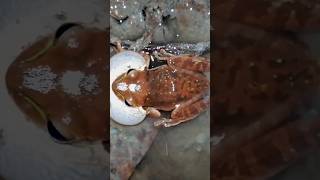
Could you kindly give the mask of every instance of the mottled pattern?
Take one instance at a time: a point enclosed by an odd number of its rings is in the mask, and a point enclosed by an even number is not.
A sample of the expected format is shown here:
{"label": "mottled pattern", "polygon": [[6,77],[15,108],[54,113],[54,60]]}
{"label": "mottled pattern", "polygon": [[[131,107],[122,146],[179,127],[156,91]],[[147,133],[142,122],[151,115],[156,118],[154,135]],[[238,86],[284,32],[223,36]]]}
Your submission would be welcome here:
{"label": "mottled pattern", "polygon": [[[142,107],[146,109],[150,115],[160,118],[161,114],[158,110],[169,111],[171,115],[170,119],[160,120],[155,122],[155,126],[160,126],[162,125],[166,127],[174,126],[186,121],[190,120],[196,117],[208,107],[209,103],[208,99],[203,99],[208,93],[210,81],[206,77],[204,74],[210,69],[210,62],[208,59],[201,57],[189,55],[177,55],[177,56],[169,54],[164,51],[160,51],[160,55],[155,52],[151,55],[147,54],[144,55],[146,60],[153,59],[153,56],[158,56],[159,59],[168,63],[151,69],[137,70],[130,70],[117,78],[112,85],[112,89],[118,98],[124,101],[130,106],[137,107]],[[139,91],[132,91],[128,87],[133,85],[139,87]],[[153,112],[148,111],[151,107]]]}
{"label": "mottled pattern", "polygon": [[146,101],[144,106],[149,107],[154,107],[160,109],[174,109],[176,104],[179,104],[184,102],[199,94],[204,94],[207,90],[209,85],[207,79],[201,74],[193,73],[193,72],[176,69],[171,68],[167,66],[163,66],[155,70],[151,70],[147,72],[148,82],[151,90],[149,95],[146,97]]}
{"label": "mottled pattern", "polygon": [[[191,56],[173,56],[170,60],[171,65],[164,65],[153,69],[149,69],[142,71],[130,70],[116,79],[112,85],[112,89],[120,99],[125,100],[130,104],[140,105],[146,108],[151,107],[171,112],[171,116],[175,120],[183,121],[193,119],[201,113],[208,107],[208,103],[202,101],[209,88],[209,81],[202,72],[208,70],[210,65],[208,59]],[[148,149],[158,131],[154,126],[154,122],[148,118],[136,126],[122,126],[113,122],[111,124],[111,179],[126,179],[130,177],[135,168]],[[198,69],[199,66],[194,64],[193,59],[203,65]],[[183,63],[184,57],[188,57],[188,63]],[[177,112],[172,112],[174,108],[179,109]],[[179,106],[183,108],[180,112]],[[138,88],[139,89],[132,88],[133,86]],[[177,57],[177,61],[173,60]]]}
{"label": "mottled pattern", "polygon": [[209,72],[210,70],[210,64],[207,60],[206,58],[197,56],[189,55],[184,55],[180,57],[176,57],[170,58],[169,57],[168,64],[177,68],[179,67],[185,69],[186,69],[197,72]]}

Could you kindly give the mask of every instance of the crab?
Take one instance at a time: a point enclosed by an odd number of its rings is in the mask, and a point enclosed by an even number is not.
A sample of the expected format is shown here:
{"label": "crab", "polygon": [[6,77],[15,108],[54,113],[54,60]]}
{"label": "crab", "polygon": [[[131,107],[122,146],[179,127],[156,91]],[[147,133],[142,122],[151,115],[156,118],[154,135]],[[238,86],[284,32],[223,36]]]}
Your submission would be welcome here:
{"label": "crab", "polygon": [[[169,53],[162,49],[158,52],[151,53],[128,51],[124,50],[118,41],[116,47],[117,54],[112,57],[110,61],[110,115],[113,120],[124,125],[134,125],[138,124],[148,116],[158,119],[154,122],[154,126],[170,127],[193,119],[207,109],[209,105],[208,93],[210,82],[206,77],[204,73],[209,71],[210,67],[210,63],[208,59],[202,57],[190,55],[174,55]],[[157,67],[149,68],[150,62],[156,60],[164,61],[164,64]],[[170,118],[164,117],[161,111],[170,112]]]}

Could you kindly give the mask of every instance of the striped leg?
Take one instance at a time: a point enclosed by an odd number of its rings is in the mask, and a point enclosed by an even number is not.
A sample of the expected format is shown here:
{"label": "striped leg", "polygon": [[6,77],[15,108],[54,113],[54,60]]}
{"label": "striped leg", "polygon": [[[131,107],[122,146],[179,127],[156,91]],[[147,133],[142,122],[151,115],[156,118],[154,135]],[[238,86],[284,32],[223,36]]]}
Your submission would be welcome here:
{"label": "striped leg", "polygon": [[209,72],[210,70],[210,63],[209,59],[202,57],[191,55],[178,55],[178,56],[170,54],[166,52],[162,49],[159,54],[154,55],[159,59],[167,61],[168,65],[172,66],[172,67],[190,70],[192,71],[203,72]]}
{"label": "striped leg", "polygon": [[157,126],[163,125],[165,127],[169,127],[177,125],[183,122],[185,122],[193,119],[206,110],[209,105],[209,100],[207,99],[200,99],[197,97],[196,97],[184,103],[179,105],[176,109],[173,110],[171,114],[171,118],[169,119],[164,118],[160,120],[155,122],[154,125]]}

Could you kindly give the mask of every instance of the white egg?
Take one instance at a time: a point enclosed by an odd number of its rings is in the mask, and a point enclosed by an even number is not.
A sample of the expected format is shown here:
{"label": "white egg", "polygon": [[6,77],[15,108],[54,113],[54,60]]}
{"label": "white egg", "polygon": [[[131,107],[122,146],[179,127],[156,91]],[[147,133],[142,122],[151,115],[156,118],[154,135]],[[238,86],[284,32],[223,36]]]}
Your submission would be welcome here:
{"label": "white egg", "polygon": [[115,94],[112,89],[112,84],[116,78],[125,73],[130,69],[143,70],[146,66],[144,58],[139,54],[135,52],[131,51],[124,51],[117,54],[110,58],[110,117],[115,121],[120,124],[125,125],[134,125],[138,124],[145,119],[147,112],[141,107],[131,107],[126,105],[124,101],[120,100]]}

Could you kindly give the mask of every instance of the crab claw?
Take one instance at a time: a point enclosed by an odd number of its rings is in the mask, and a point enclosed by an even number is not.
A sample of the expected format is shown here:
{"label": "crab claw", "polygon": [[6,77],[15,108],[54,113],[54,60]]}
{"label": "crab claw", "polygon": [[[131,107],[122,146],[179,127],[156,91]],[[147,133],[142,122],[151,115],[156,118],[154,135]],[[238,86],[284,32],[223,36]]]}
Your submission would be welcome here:
{"label": "crab claw", "polygon": [[131,69],[142,70],[146,67],[145,59],[139,54],[135,52],[131,51],[123,51],[113,56],[110,60],[110,113],[111,119],[120,124],[125,125],[134,125],[138,124],[144,120],[147,114],[146,110],[141,107],[131,107],[127,105],[124,101],[120,100],[112,90],[112,84],[116,79],[118,77],[124,73]]}

